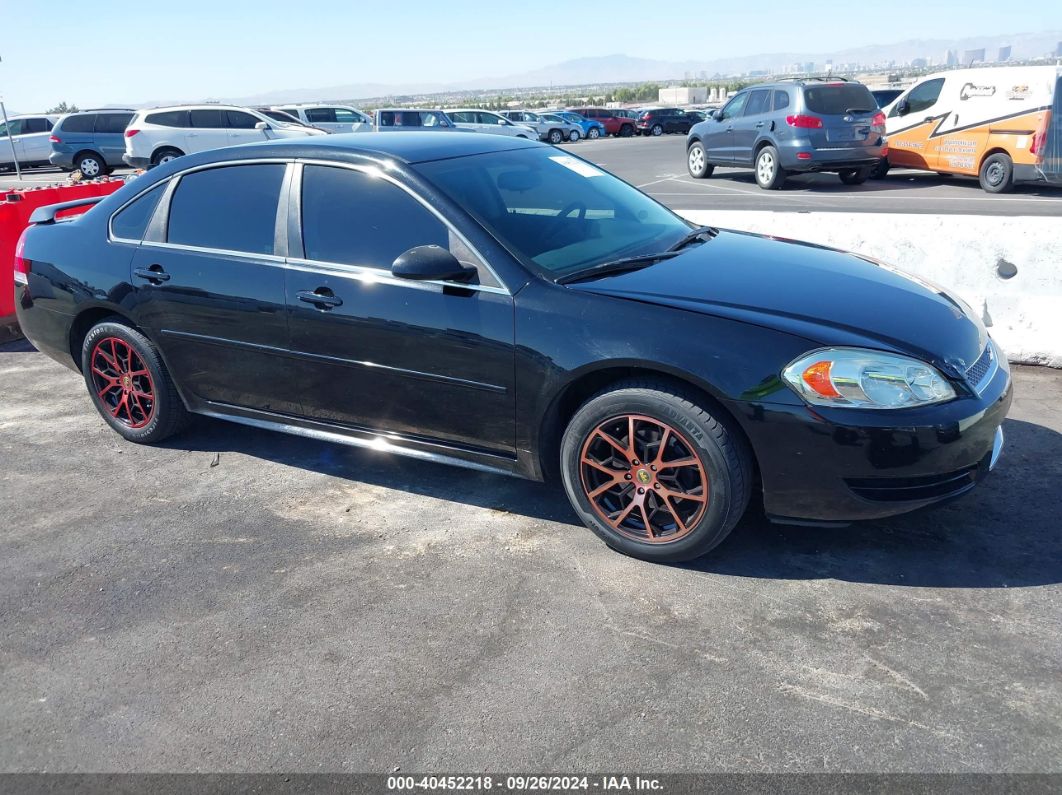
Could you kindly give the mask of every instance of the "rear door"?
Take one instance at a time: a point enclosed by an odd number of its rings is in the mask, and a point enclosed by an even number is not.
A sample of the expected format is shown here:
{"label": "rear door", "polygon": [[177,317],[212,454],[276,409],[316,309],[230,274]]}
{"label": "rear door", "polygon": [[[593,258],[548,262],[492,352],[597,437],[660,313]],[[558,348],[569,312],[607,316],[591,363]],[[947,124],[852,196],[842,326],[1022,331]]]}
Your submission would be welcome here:
{"label": "rear door", "polygon": [[189,148],[185,153],[199,152],[224,147],[230,144],[224,118],[224,110],[219,108],[208,109],[193,109],[189,111],[189,118],[190,128],[187,133]]}
{"label": "rear door", "polygon": [[943,108],[946,103],[942,100],[945,78],[934,78],[918,83],[892,104],[887,120],[888,143],[889,147],[888,159],[891,166],[933,170],[938,166],[937,140],[930,137],[947,112]]}
{"label": "rear door", "polygon": [[[301,223],[302,257],[292,256],[287,274],[287,295],[296,378],[302,390],[305,416],[317,420],[430,438],[509,454],[514,448],[514,321],[512,297],[496,281],[461,236],[426,205],[394,181],[351,168],[305,164],[301,180]],[[430,244],[442,246],[480,270],[479,285],[418,282],[392,277],[390,267],[395,258],[410,248]]]}
{"label": "rear door", "polygon": [[28,163],[48,163],[51,152],[51,145],[50,138],[53,125],[52,120],[45,117],[28,117],[23,119],[21,142],[22,150],[21,157]]}
{"label": "rear door", "polygon": [[125,151],[124,131],[133,117],[133,113],[100,113],[96,115],[94,137],[96,148],[110,166],[120,166],[123,162],[122,158]]}
{"label": "rear door", "polygon": [[805,85],[802,89],[805,114],[819,120],[816,126],[803,127],[800,132],[806,135],[814,149],[870,149],[876,147],[881,135],[881,128],[874,129],[873,120],[878,111],[877,104],[869,90],[861,83],[833,82]]}
{"label": "rear door", "polygon": [[181,388],[196,399],[262,410],[292,413],[299,411],[290,357],[283,355],[288,342],[285,303],[285,270],[275,245],[279,199],[287,183],[287,163],[277,162],[242,165],[226,165],[190,172],[178,177],[157,212],[145,239],[133,255],[131,280],[138,321],[158,344],[168,367]]}

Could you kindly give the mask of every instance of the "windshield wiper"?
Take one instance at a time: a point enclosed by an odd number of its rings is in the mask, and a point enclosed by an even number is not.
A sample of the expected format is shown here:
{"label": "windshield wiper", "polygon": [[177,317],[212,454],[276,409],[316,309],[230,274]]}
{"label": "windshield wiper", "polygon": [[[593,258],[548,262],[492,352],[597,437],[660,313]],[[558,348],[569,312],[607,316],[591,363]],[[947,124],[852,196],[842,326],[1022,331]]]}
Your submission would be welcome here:
{"label": "windshield wiper", "polygon": [[669,252],[677,252],[688,245],[706,236],[710,238],[716,236],[719,232],[718,228],[707,226],[703,226],[694,229],[667,250]]}
{"label": "windshield wiper", "polygon": [[669,259],[678,255],[678,251],[668,251],[652,254],[641,255],[623,258],[603,263],[562,276],[556,279],[557,284],[566,284],[585,279],[595,278],[599,276],[637,270],[663,260]]}

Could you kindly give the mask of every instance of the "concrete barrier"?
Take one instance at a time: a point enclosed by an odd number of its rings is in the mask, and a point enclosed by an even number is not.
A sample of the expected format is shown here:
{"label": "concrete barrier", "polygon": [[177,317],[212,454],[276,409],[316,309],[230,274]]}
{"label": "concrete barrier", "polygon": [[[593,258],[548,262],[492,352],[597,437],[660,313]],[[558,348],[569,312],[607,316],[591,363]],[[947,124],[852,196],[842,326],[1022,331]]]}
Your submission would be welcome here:
{"label": "concrete barrier", "polygon": [[1062,367],[1062,218],[852,213],[805,213],[695,210],[679,212],[695,223],[773,235],[854,251],[889,264],[949,288],[980,313],[982,320],[1013,362]]}

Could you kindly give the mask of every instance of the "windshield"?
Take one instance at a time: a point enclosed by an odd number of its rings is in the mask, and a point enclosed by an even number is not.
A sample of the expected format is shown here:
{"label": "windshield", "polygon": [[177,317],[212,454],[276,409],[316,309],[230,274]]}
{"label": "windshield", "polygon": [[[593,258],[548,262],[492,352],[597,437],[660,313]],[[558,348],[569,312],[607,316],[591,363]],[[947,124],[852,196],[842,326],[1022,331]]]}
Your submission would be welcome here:
{"label": "windshield", "polygon": [[622,258],[663,252],[690,233],[691,227],[672,212],[629,185],[582,160],[545,146],[468,156],[419,164],[415,168],[474,217],[514,254],[536,265],[554,278]]}

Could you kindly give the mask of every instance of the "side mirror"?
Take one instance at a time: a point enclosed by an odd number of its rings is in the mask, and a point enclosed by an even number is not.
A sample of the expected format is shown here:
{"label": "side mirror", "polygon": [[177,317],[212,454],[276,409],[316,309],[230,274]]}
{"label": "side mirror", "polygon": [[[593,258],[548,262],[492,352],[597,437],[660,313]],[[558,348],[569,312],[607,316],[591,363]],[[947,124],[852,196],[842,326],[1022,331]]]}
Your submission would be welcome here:
{"label": "side mirror", "polygon": [[717,109],[711,113],[711,118],[716,121],[723,121],[724,115],[722,109]]}
{"label": "side mirror", "polygon": [[261,131],[265,131],[271,129],[270,125],[264,121],[260,121],[255,124],[255,129]]}
{"label": "side mirror", "polygon": [[910,108],[909,104],[907,99],[903,99],[897,104],[896,109],[897,114],[901,116],[905,115],[909,112]]}
{"label": "side mirror", "polygon": [[391,268],[392,276],[414,280],[449,281],[470,282],[477,273],[476,269],[462,265],[452,253],[438,245],[422,245],[408,250],[395,259]]}
{"label": "side mirror", "polygon": [[499,118],[497,122],[497,124],[505,126],[510,125],[513,123],[509,121],[508,120],[503,118]]}

